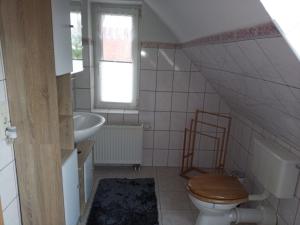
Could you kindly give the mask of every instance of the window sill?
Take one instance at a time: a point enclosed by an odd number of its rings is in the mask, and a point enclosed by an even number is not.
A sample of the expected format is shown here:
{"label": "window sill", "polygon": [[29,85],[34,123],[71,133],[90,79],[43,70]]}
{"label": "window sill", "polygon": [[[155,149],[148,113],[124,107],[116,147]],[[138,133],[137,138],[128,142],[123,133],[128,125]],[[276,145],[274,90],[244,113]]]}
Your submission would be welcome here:
{"label": "window sill", "polygon": [[85,70],[81,69],[83,70],[72,71],[70,74],[73,76],[77,76],[76,75],[81,73]]}
{"label": "window sill", "polygon": [[115,114],[139,114],[139,111],[137,110],[132,110],[116,109],[93,109],[90,111],[97,113]]}

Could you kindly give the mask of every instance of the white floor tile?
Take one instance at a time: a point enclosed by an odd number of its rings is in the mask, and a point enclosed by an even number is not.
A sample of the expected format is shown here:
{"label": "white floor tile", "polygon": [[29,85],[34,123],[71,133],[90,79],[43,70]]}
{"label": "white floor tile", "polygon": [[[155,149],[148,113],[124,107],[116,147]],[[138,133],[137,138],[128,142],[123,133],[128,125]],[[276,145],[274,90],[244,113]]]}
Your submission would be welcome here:
{"label": "white floor tile", "polygon": [[160,195],[161,208],[163,211],[172,210],[191,210],[190,201],[190,200],[185,192],[173,192],[167,191],[169,192],[164,192],[160,191],[159,195]]}
{"label": "white floor tile", "polygon": [[175,191],[186,192],[186,183],[187,183],[186,179],[185,179],[181,177],[175,176],[177,177],[165,177],[159,176],[161,177],[158,177],[159,190],[162,191]]}
{"label": "white floor tile", "polygon": [[180,168],[174,167],[158,167],[157,169],[157,173],[158,177],[179,177],[180,173]]}
{"label": "white floor tile", "polygon": [[196,220],[196,215],[193,213],[189,211],[184,211],[180,210],[182,211],[167,211],[163,212],[163,225],[194,225]]}
{"label": "white floor tile", "polygon": [[[159,225],[194,225],[198,212],[192,204],[189,198],[185,189],[187,181],[183,178],[179,176],[180,172],[179,168],[155,167],[141,167],[140,171],[134,171],[132,167],[122,166],[124,167],[96,167],[94,175],[95,179],[95,182],[93,194],[95,193],[99,179],[108,178],[155,178],[155,185],[157,201],[157,205],[159,216]],[[88,217],[89,210],[88,210],[86,210],[85,214],[82,216],[80,225],[85,225]],[[91,203],[89,203],[88,209],[91,207]]]}

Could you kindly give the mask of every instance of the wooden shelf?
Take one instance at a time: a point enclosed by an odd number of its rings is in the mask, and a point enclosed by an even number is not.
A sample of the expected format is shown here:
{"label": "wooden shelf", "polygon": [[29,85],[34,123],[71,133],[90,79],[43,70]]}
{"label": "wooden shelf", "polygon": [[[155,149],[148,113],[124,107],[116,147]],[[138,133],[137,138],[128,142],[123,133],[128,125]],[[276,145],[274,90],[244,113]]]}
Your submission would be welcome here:
{"label": "wooden shelf", "polygon": [[7,92],[11,123],[17,127],[18,137],[14,142],[14,150],[15,154],[21,215],[23,225],[65,225],[61,162],[61,151],[59,135],[59,127],[57,89],[53,45],[52,20],[51,0],[40,1],[34,0],[26,0],[26,3],[18,0],[10,0],[8,1],[0,1],[0,27],[1,45],[3,52],[3,59],[5,70]]}
{"label": "wooden shelf", "polygon": [[74,142],[73,117],[72,96],[72,92],[70,74],[65,74],[67,75],[60,76],[56,78],[57,82],[58,105],[59,123],[60,139],[60,143],[61,149],[63,149],[73,151],[74,149]]}

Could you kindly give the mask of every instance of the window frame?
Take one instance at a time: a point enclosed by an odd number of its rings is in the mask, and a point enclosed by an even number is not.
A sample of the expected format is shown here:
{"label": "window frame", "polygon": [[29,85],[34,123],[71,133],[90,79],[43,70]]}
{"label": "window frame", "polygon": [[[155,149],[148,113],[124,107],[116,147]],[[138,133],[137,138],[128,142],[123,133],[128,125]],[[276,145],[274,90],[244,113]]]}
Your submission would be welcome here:
{"label": "window frame", "polygon": [[[122,5],[118,4],[96,3],[91,3],[92,11],[92,25],[93,49],[94,71],[94,75],[91,76],[91,91],[92,111],[99,111],[108,109],[117,110],[135,110],[138,104],[139,82],[139,71],[140,59],[139,55],[140,47],[139,35],[140,27],[140,6],[136,5]],[[133,59],[133,88],[132,92],[133,96],[132,102],[128,103],[114,102],[105,102],[101,101],[101,73],[99,65],[101,62],[100,58],[102,53],[101,44],[102,44],[101,40],[97,37],[100,31],[100,21],[99,17],[106,13],[118,15],[129,15],[133,17],[133,23],[134,35],[132,47]]]}
{"label": "window frame", "polygon": [[[71,15],[71,13],[80,13],[81,17],[81,53],[82,57],[81,59],[77,59],[73,58],[73,46],[72,47],[72,64],[73,72],[71,73],[77,73],[83,71],[84,58],[83,55],[83,29],[82,12],[82,6],[81,2],[73,1],[72,1],[70,5],[70,17]],[[82,61],[82,66],[79,71],[74,71],[74,62],[75,60]],[[74,25],[72,23],[71,25],[71,34]],[[73,45],[72,36],[71,39],[72,45]],[[71,22],[71,17],[70,19]]]}

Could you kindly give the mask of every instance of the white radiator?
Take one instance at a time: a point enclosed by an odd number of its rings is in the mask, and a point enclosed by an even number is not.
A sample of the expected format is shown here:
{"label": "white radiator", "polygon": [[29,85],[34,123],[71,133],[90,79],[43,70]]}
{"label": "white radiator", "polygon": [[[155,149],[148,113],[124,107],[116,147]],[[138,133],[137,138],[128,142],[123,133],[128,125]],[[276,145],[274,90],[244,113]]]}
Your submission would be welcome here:
{"label": "white radiator", "polygon": [[143,135],[143,126],[141,125],[136,126],[122,125],[104,125],[97,133],[93,138],[95,142],[94,153],[94,160],[95,164],[142,164]]}

